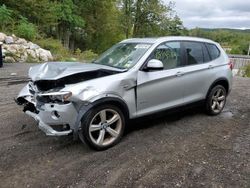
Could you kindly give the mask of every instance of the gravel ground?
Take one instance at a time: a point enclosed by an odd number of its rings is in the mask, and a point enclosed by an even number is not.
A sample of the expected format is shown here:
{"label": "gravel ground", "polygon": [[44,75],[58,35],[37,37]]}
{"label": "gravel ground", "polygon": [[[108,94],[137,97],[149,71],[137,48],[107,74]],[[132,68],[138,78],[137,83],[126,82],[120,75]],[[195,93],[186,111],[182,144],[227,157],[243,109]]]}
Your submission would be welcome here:
{"label": "gravel ground", "polygon": [[45,136],[37,127],[35,121],[22,113],[22,109],[14,103],[13,99],[24,85],[25,78],[28,68],[32,64],[6,64],[0,70],[0,125],[1,129],[0,136],[0,187],[110,187],[227,187],[250,187],[250,79],[235,77],[232,91],[228,99],[226,107],[222,114],[215,117],[207,116],[198,108],[191,108],[174,113],[138,120],[131,123],[126,135],[118,145],[106,151],[98,152],[93,151],[79,141],[72,141],[72,137],[62,137],[58,138]]}

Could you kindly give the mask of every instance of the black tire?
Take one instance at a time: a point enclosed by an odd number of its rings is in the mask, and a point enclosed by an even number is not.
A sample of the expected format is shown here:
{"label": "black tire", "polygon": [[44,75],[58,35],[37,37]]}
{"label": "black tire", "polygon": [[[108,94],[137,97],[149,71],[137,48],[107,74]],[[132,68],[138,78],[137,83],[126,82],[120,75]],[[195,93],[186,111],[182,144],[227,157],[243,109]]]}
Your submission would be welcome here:
{"label": "black tire", "polygon": [[[207,96],[205,103],[205,109],[207,114],[210,115],[217,115],[221,113],[226,103],[227,92],[226,92],[225,88],[221,85],[216,85],[210,90]],[[221,95],[217,97],[217,99],[215,99],[218,91],[221,91]],[[221,103],[218,99],[220,96],[222,98],[223,95],[224,97],[223,102],[221,99]],[[214,105],[212,104],[216,103],[216,107],[218,106],[218,108],[216,109],[213,108]],[[219,105],[217,105],[217,101],[218,103]]]}
{"label": "black tire", "polygon": [[[113,105],[105,104],[93,108],[91,109],[82,117],[81,122],[81,127],[79,133],[80,134],[79,136],[84,143],[85,143],[91,148],[95,150],[105,150],[117,144],[121,139],[123,135],[125,127],[125,119],[124,115],[120,109]],[[99,131],[103,130],[105,129],[106,132],[105,133],[107,137],[108,135],[111,137],[111,141],[113,138],[114,140],[110,143],[108,144],[102,145],[95,143],[92,133],[90,133],[90,127],[92,120],[93,122],[93,118],[97,118],[99,117],[101,122],[101,118],[98,114],[100,114],[103,110],[106,113],[105,109],[106,111],[107,109],[107,113],[110,113],[109,109],[110,110],[119,114],[120,119],[119,122],[119,132],[118,136],[114,139],[111,135],[104,127]],[[99,136],[97,136],[99,139],[101,132],[99,132]],[[100,122],[99,124],[105,124]],[[95,130],[98,131],[100,130]]]}

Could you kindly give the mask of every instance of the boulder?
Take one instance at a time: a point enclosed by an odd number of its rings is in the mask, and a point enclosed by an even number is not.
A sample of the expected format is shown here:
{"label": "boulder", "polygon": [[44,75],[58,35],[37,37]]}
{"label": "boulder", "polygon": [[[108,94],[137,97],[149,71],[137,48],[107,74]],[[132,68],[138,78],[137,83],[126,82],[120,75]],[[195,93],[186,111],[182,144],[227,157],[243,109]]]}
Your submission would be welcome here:
{"label": "boulder", "polygon": [[4,49],[6,54],[15,54],[17,51],[18,45],[12,44],[11,45],[3,44],[2,48]]}
{"label": "boulder", "polygon": [[14,56],[21,57],[22,53],[26,52],[25,51],[25,48],[21,45],[15,44],[11,44],[7,45],[5,44],[4,43],[3,48],[6,52],[4,53],[9,54],[13,54]]}
{"label": "boulder", "polygon": [[16,60],[21,63],[27,62],[28,58],[28,55],[26,51],[22,53],[19,59]]}
{"label": "boulder", "polygon": [[7,37],[7,35],[3,33],[0,32],[0,42],[4,42],[6,37]]}
{"label": "boulder", "polygon": [[28,43],[25,39],[21,38],[17,39],[17,41],[16,39],[15,44],[19,44],[26,45]]}
{"label": "boulder", "polygon": [[10,36],[5,35],[5,34],[0,32],[0,44],[2,39],[3,42],[2,47],[3,53],[5,57],[5,62],[13,63],[14,62],[40,62],[49,61],[53,60],[53,57],[50,51],[46,50],[42,48],[38,45],[31,42],[29,42],[23,38],[19,38],[14,35]]}
{"label": "boulder", "polygon": [[2,55],[5,56],[6,52],[6,50],[4,49],[2,49]]}
{"label": "boulder", "polygon": [[16,42],[19,38],[15,36],[17,35],[13,34],[10,36],[14,39],[13,40],[15,44]]}
{"label": "boulder", "polygon": [[9,63],[15,63],[17,61],[12,57],[8,56],[4,58],[4,62]]}
{"label": "boulder", "polygon": [[28,43],[29,49],[36,50],[34,49],[39,49],[40,47],[40,46],[31,42]]}
{"label": "boulder", "polygon": [[13,37],[9,36],[6,36],[5,38],[5,42],[6,44],[10,44],[14,43],[14,41]]}
{"label": "boulder", "polygon": [[50,51],[40,48],[38,49],[36,49],[36,53],[40,60],[41,61],[45,61],[45,62],[53,60],[53,57]]}
{"label": "boulder", "polygon": [[27,53],[30,58],[32,59],[39,60],[39,56],[38,58],[37,55],[35,51],[30,49],[27,49]]}
{"label": "boulder", "polygon": [[16,44],[12,44],[8,45],[5,44],[3,47],[4,51],[5,51],[5,55],[6,57],[10,57],[15,58],[13,59],[17,62],[25,62],[27,60],[28,56],[26,49],[21,45]]}

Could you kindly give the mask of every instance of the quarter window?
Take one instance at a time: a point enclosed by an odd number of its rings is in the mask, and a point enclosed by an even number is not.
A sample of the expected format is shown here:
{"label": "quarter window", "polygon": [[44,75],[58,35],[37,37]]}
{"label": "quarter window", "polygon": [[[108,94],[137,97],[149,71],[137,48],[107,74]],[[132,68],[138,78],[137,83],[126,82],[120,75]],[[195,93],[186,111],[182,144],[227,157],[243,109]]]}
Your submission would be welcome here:
{"label": "quarter window", "polygon": [[208,42],[206,45],[208,49],[211,59],[212,60],[213,60],[219,57],[220,53],[220,52],[216,46],[217,45],[212,44],[208,44]]}
{"label": "quarter window", "polygon": [[209,62],[210,61],[210,57],[207,49],[204,43],[202,45],[203,50],[204,62]]}
{"label": "quarter window", "polygon": [[165,70],[167,69],[171,69],[182,66],[181,65],[181,63],[180,56],[181,58],[180,42],[166,42],[168,43],[164,43],[157,47],[155,51],[154,51],[150,57],[150,59],[157,59],[161,61],[162,61]]}

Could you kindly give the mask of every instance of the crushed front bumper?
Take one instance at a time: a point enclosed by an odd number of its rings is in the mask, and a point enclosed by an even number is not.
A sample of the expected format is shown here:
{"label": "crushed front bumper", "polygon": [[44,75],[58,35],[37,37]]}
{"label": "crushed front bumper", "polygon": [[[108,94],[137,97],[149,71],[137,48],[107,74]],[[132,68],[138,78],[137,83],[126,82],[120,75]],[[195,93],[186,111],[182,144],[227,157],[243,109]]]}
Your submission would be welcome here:
{"label": "crushed front bumper", "polygon": [[42,121],[38,114],[34,113],[30,111],[26,111],[25,113],[31,117],[32,117],[38,122],[38,126],[46,135],[51,136],[59,136],[68,135],[73,132],[72,131],[72,130],[61,131],[57,131],[55,130],[47,124]]}
{"label": "crushed front bumper", "polygon": [[37,101],[35,95],[36,94],[31,92],[29,83],[22,90],[16,100],[17,104],[21,105],[25,106],[24,107],[23,111],[28,115],[33,118],[38,122],[38,126],[46,135],[53,136],[59,136],[68,135],[72,133],[75,127],[76,122],[78,113],[76,109],[74,104],[72,102],[64,103],[56,103],[52,102],[44,103]]}
{"label": "crushed front bumper", "polygon": [[[24,112],[28,115],[33,118],[38,122],[38,126],[46,135],[51,136],[62,136],[71,134],[73,131],[74,126],[76,121],[77,113],[77,112],[72,103],[67,103],[69,104],[45,104],[38,109],[38,113],[28,110],[28,109]],[[64,127],[67,129],[57,130],[52,127],[55,126],[58,125],[62,127],[63,128]]]}

